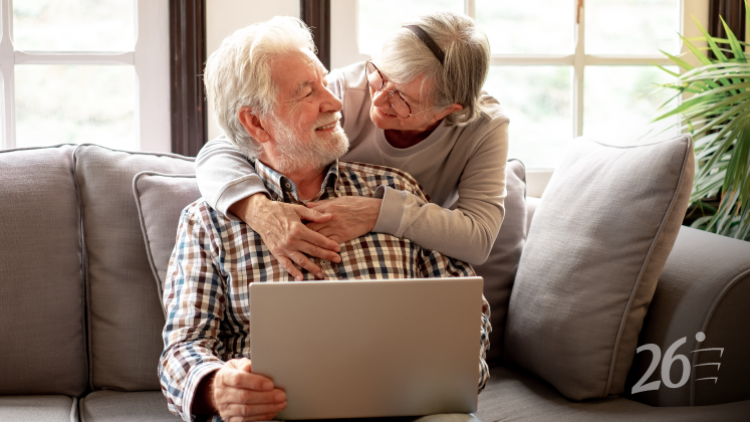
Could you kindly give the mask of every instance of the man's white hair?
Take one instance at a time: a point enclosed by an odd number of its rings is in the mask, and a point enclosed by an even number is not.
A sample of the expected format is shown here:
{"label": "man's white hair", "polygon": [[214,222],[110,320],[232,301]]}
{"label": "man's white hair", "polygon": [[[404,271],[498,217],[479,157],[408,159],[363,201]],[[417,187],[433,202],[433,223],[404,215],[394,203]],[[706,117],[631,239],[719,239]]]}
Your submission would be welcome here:
{"label": "man's white hair", "polygon": [[270,61],[274,57],[307,49],[315,54],[315,46],[309,29],[300,19],[292,17],[275,17],[266,22],[256,23],[236,31],[224,40],[221,45],[207,60],[204,75],[207,99],[215,112],[219,123],[230,141],[241,151],[250,158],[255,158],[262,150],[261,144],[250,136],[238,119],[238,112],[243,107],[251,107],[255,116],[272,116],[277,103],[278,88],[273,82]]}
{"label": "man's white hair", "polygon": [[489,72],[490,46],[486,35],[476,26],[471,18],[450,12],[439,11],[421,16],[414,21],[407,23],[417,25],[429,35],[445,53],[445,59],[442,65],[425,43],[411,31],[403,27],[387,40],[376,63],[385,76],[397,83],[408,83],[421,74],[427,75],[423,83],[431,81],[435,83],[428,95],[420,95],[420,100],[426,99],[434,109],[441,109],[455,103],[463,105],[463,109],[452,113],[445,118],[447,125],[459,125],[469,123],[480,115],[479,102],[483,85]]}

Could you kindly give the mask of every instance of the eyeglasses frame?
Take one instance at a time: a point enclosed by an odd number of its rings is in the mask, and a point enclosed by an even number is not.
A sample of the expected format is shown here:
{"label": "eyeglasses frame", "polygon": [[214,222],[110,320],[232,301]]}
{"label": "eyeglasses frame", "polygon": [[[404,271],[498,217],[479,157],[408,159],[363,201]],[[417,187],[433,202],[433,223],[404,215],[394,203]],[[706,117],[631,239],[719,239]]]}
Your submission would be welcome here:
{"label": "eyeglasses frame", "polygon": [[[372,87],[377,92],[383,90],[387,84],[388,80],[377,67],[372,60],[367,60],[365,68],[368,84],[371,86],[369,75],[368,68],[371,65],[374,70],[378,73],[382,82],[382,86],[379,88]],[[396,111],[396,107],[394,106],[392,101],[390,102],[391,106],[396,113],[399,118],[405,119],[410,117],[414,115],[411,106],[401,94],[399,90],[391,89],[393,90],[388,90],[388,94],[389,102],[391,97],[394,93],[398,95],[399,99],[404,103],[409,111],[409,113],[406,117],[399,115]]]}

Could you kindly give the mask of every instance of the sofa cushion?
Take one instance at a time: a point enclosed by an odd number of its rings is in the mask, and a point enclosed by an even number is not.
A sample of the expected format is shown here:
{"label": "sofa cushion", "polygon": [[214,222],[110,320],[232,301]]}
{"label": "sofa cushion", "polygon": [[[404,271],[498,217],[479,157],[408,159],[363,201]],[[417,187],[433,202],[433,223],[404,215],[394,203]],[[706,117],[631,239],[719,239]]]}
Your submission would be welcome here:
{"label": "sofa cushion", "polygon": [[56,147],[0,151],[0,236],[3,246],[0,256],[0,319],[3,323],[3,336],[0,342],[0,395],[51,394],[78,396],[86,390],[87,372],[84,315],[84,292],[80,230],[80,219],[72,170],[73,166],[72,153],[75,147],[68,145]]}
{"label": "sofa cushion", "polygon": [[565,158],[552,177],[532,220],[511,297],[505,338],[507,357],[552,384],[569,399],[580,400],[623,393],[626,379],[636,351],[638,336],[658,279],[677,236],[688,202],[694,174],[693,144],[688,134],[673,139],[653,144],[628,147],[607,146],[580,138],[572,144]]}
{"label": "sofa cushion", "polygon": [[490,348],[487,353],[487,361],[489,365],[498,364],[502,357],[502,344],[509,299],[527,233],[526,186],[524,165],[518,160],[509,160],[506,167],[506,185],[507,195],[505,199],[505,214],[501,228],[488,259],[484,264],[474,266],[476,273],[484,278],[484,294],[490,305],[492,331],[490,335]]}
{"label": "sofa cushion", "polygon": [[128,422],[132,421],[147,422],[172,422],[181,421],[179,417],[169,412],[166,399],[161,392],[132,392],[98,391],[85,396],[80,402],[80,422]]}
{"label": "sofa cushion", "polygon": [[750,401],[746,401],[714,406],[684,407],[653,407],[624,398],[596,399],[584,402],[577,402],[566,399],[553,387],[536,377],[520,369],[501,366],[490,369],[491,376],[485,389],[479,394],[477,418],[483,421],[544,422],[596,422],[619,421],[644,422],[696,422],[711,421],[734,422],[747,421],[747,417],[750,413]]}
{"label": "sofa cushion", "polygon": [[93,145],[82,145],[75,152],[75,177],[79,188],[87,261],[89,341],[91,385],[93,389],[116,389],[128,391],[159,390],[160,386],[157,371],[158,359],[163,348],[161,333],[164,323],[164,316],[144,245],[132,186],[134,175],[146,169],[166,173],[189,174],[193,172],[193,159],[170,154],[137,153],[113,150]]}
{"label": "sofa cushion", "polygon": [[176,241],[176,234],[182,210],[187,206],[201,197],[196,180],[195,175],[166,175],[149,171],[138,173],[133,180],[133,191],[138,209],[138,213],[146,249],[159,294],[159,298],[163,296],[163,282],[166,276],[170,258]]}
{"label": "sofa cushion", "polygon": [[75,422],[78,420],[77,413],[77,399],[64,396],[54,395],[40,395],[38,396],[12,396],[0,397],[0,421],[29,422]]}

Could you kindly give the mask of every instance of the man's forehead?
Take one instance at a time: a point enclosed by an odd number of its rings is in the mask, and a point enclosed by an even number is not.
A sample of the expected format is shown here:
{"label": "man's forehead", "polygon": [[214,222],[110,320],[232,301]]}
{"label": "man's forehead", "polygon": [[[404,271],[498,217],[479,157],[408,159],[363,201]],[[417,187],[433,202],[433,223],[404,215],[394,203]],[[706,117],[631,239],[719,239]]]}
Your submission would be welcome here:
{"label": "man's forehead", "polygon": [[293,95],[305,86],[310,84],[327,74],[326,70],[317,58],[310,52],[306,50],[299,51],[274,57],[271,62],[273,79],[282,92],[286,92],[289,95]]}

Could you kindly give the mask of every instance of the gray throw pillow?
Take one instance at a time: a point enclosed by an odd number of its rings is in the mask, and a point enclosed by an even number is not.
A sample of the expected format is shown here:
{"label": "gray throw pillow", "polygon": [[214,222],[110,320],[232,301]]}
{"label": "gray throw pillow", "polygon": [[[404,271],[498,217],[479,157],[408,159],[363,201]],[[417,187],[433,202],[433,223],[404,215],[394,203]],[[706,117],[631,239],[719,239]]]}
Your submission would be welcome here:
{"label": "gray throw pillow", "polygon": [[607,146],[580,138],[571,145],[562,164],[556,170],[535,213],[521,258],[510,301],[505,341],[505,357],[544,379],[573,401],[622,394],[627,375],[634,358],[638,337],[659,277],[674,243],[686,210],[694,176],[693,142],[687,134],[673,139],[653,144],[628,147]]}
{"label": "gray throw pillow", "polygon": [[163,286],[172,252],[176,241],[176,234],[182,210],[188,205],[201,197],[195,175],[168,175],[147,171],[138,173],[133,179],[133,188],[144,240],[149,262],[156,281],[159,297],[163,296]]}
{"label": "gray throw pillow", "polygon": [[526,186],[524,165],[518,160],[512,159],[507,161],[506,170],[506,187],[507,195],[504,202],[505,208],[505,215],[498,235],[488,259],[484,264],[474,266],[476,273],[484,278],[484,294],[490,305],[492,331],[490,335],[490,348],[487,353],[487,363],[492,366],[496,365],[502,359],[503,336],[509,300],[518,265],[526,237],[527,229]]}

